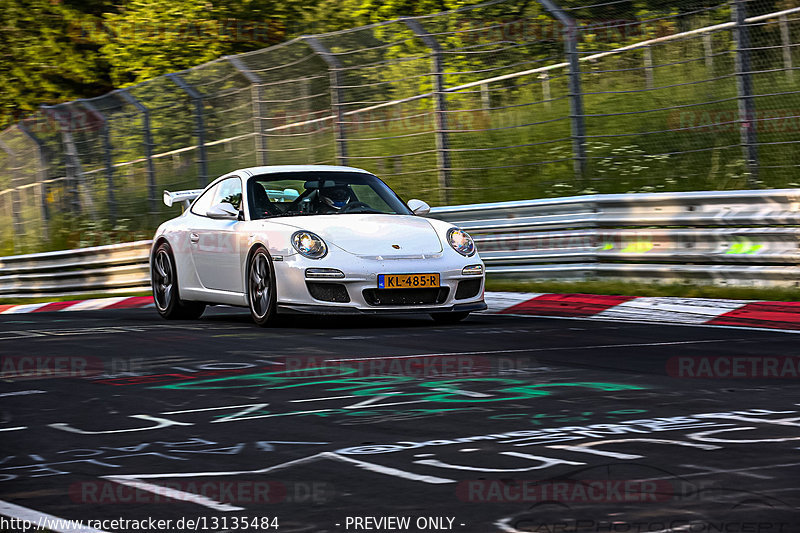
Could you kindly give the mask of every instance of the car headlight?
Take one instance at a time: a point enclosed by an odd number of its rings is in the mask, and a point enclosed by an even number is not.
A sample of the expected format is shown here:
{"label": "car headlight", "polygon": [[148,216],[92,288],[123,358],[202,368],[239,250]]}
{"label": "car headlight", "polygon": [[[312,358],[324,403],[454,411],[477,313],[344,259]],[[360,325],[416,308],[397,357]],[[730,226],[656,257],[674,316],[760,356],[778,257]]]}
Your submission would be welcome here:
{"label": "car headlight", "polygon": [[472,256],[475,252],[475,245],[473,240],[466,231],[456,228],[452,228],[448,230],[447,239],[452,248],[463,256]]}
{"label": "car headlight", "polygon": [[322,238],[311,232],[305,231],[298,231],[292,235],[291,240],[293,247],[303,256],[313,259],[319,259],[325,256],[328,250],[326,245]]}

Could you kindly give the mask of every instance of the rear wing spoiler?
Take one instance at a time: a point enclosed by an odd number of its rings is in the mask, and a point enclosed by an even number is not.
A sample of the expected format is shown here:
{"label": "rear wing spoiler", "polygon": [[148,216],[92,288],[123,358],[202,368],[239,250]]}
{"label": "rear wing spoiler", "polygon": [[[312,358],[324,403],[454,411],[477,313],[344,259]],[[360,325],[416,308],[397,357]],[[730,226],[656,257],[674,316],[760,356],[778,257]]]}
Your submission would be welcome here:
{"label": "rear wing spoiler", "polygon": [[[168,207],[172,207],[175,202],[182,202],[184,210],[189,208],[192,201],[198,197],[203,193],[204,189],[198,189],[194,190],[188,190],[172,192],[164,189],[163,198],[164,204]],[[295,189],[273,190],[266,190],[269,200],[292,201],[299,197],[299,193]]]}
{"label": "rear wing spoiler", "polygon": [[172,207],[175,202],[182,202],[184,209],[188,209],[192,201],[202,194],[205,189],[197,189],[195,190],[188,190],[172,192],[164,190],[163,199],[164,204],[168,207]]}

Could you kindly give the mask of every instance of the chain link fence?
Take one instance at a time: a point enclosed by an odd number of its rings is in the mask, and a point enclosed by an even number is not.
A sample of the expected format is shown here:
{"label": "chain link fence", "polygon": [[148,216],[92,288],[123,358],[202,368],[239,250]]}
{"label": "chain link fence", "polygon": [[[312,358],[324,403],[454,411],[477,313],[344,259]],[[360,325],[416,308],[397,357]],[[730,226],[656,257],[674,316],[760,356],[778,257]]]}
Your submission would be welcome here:
{"label": "chain link fence", "polygon": [[672,3],[620,0],[499,0],[440,14],[395,20],[332,33],[299,37],[277,46],[216,61],[94,98],[50,106],[0,133],[0,255],[146,239],[159,222],[173,215],[159,202],[162,189],[198,188],[229,170],[261,164],[344,164],[364,168],[383,178],[405,198],[420,197],[435,205],[526,199],[592,193],[711,190],[798,186],[800,125],[800,9],[789,0],[678,0]]}

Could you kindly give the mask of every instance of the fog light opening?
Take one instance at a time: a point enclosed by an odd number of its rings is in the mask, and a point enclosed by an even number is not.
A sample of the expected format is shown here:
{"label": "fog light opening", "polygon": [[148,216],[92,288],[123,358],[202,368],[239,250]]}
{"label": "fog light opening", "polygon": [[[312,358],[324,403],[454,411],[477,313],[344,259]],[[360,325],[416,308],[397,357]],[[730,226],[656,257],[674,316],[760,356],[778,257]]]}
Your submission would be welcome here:
{"label": "fog light opening", "polygon": [[462,275],[483,275],[483,265],[470,265],[462,268]]}
{"label": "fog light opening", "polygon": [[305,277],[311,279],[340,279],[345,278],[345,274],[341,271],[337,269],[329,268],[308,268],[305,272]]}

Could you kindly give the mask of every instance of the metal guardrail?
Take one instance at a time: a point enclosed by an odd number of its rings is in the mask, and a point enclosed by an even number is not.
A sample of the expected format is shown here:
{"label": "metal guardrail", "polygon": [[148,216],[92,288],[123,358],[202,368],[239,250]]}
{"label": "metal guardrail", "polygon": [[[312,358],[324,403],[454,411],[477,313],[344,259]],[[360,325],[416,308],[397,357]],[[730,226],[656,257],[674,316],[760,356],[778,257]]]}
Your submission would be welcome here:
{"label": "metal guardrail", "polygon": [[148,259],[152,241],[146,240],[113,245],[16,256],[0,257],[0,297],[33,297],[64,296],[103,292],[108,293],[146,290],[149,286],[149,268]]}
{"label": "metal guardrail", "polygon": [[[469,231],[474,237],[489,276],[543,280],[552,279],[567,280],[620,279],[667,283],[707,283],[742,286],[800,286],[800,189],[775,190],[597,195],[432,208],[430,217],[449,221]],[[42,297],[97,292],[147,290],[149,286],[148,256],[151,240],[124,244],[0,258],[0,297]]]}
{"label": "metal guardrail", "polygon": [[621,279],[663,283],[707,283],[742,286],[800,286],[800,189],[709,191],[677,193],[591,195],[563,198],[444,207],[432,210],[431,216],[448,221],[470,232],[475,239],[489,275],[516,278],[582,281],[600,279]]}

